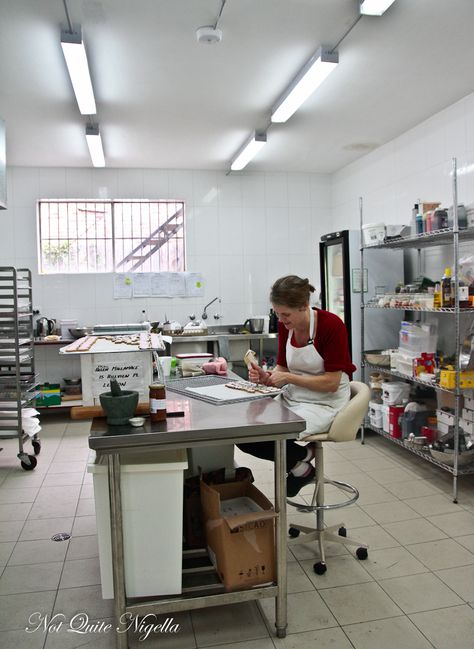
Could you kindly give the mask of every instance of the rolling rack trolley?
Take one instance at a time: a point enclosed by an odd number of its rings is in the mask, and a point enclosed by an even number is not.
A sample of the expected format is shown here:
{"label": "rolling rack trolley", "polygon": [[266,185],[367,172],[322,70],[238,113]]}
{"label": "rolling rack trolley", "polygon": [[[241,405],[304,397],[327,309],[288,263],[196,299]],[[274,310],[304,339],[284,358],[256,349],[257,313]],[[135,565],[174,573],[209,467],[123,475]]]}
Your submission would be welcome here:
{"label": "rolling rack trolley", "polygon": [[[13,267],[0,267],[0,439],[18,438],[19,448],[18,457],[24,470],[33,470],[37,463],[36,455],[40,454],[41,444],[37,433],[32,438],[23,431],[22,409],[28,406],[35,397],[35,371],[34,367],[32,289],[31,271],[27,269],[17,269]],[[24,449],[24,442],[31,439],[34,455],[28,454]]]}

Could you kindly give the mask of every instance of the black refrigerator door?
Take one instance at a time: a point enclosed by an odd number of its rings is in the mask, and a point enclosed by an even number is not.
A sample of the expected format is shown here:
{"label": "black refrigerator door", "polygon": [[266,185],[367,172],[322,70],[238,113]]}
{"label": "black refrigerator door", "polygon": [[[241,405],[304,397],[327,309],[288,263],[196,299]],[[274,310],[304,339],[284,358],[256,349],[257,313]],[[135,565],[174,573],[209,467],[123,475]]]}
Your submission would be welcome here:
{"label": "black refrigerator door", "polygon": [[319,244],[320,254],[321,300],[322,308],[339,316],[344,322],[348,332],[350,353],[352,352],[351,329],[351,305],[350,282],[349,243],[349,233],[348,230],[324,235]]}

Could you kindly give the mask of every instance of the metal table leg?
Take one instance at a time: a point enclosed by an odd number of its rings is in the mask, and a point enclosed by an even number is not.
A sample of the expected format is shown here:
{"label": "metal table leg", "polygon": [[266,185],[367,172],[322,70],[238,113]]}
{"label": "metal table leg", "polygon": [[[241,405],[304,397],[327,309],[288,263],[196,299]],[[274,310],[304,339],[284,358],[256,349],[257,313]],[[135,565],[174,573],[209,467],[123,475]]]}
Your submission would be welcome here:
{"label": "metal table leg", "polygon": [[275,624],[277,637],[282,638],[286,637],[287,619],[287,532],[286,501],[286,440],[275,441],[275,500],[276,510],[279,514],[276,520],[276,557],[278,593],[275,602]]}
{"label": "metal table leg", "polygon": [[126,603],[123,538],[121,493],[120,484],[120,458],[119,454],[107,454],[109,486],[110,514],[114,594],[114,607],[116,626],[116,649],[128,649],[128,644],[125,619]]}

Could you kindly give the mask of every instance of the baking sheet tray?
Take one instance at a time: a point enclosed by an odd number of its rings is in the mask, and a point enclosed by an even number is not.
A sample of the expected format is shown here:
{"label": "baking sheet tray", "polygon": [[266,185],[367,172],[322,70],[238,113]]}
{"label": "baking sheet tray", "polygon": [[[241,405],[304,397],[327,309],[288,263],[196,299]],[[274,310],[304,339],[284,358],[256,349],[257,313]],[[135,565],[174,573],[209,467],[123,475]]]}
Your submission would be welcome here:
{"label": "baking sheet tray", "polygon": [[181,394],[191,398],[195,398],[216,405],[224,405],[239,402],[252,401],[256,399],[269,398],[269,394],[253,394],[224,387],[226,383],[239,380],[227,377],[212,375],[176,379],[165,382],[167,390]]}

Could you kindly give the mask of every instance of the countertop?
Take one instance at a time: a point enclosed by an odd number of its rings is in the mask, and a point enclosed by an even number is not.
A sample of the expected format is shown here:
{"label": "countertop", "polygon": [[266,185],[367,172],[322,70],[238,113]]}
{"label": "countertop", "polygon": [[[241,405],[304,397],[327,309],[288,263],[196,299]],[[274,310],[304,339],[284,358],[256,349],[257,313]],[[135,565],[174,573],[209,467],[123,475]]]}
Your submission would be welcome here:
{"label": "countertop", "polygon": [[115,452],[125,449],[137,449],[141,447],[209,445],[237,441],[246,441],[267,436],[273,439],[296,438],[305,428],[306,422],[278,401],[270,397],[253,401],[217,406],[192,398],[182,397],[178,398],[167,398],[167,412],[184,411],[184,417],[170,417],[165,421],[152,424],[147,417],[144,427],[137,428],[130,426],[108,426],[106,418],[94,418],[89,439],[89,447],[101,452]]}
{"label": "countertop", "polygon": [[[203,342],[216,341],[220,338],[225,337],[230,341],[254,340],[277,339],[277,333],[243,334],[232,334],[224,332],[218,332],[207,335],[201,335],[183,336],[185,335],[174,336],[172,344],[175,344],[181,342]],[[64,346],[69,344],[74,341],[72,339],[53,341],[46,341],[40,338],[34,338],[34,346]]]}

